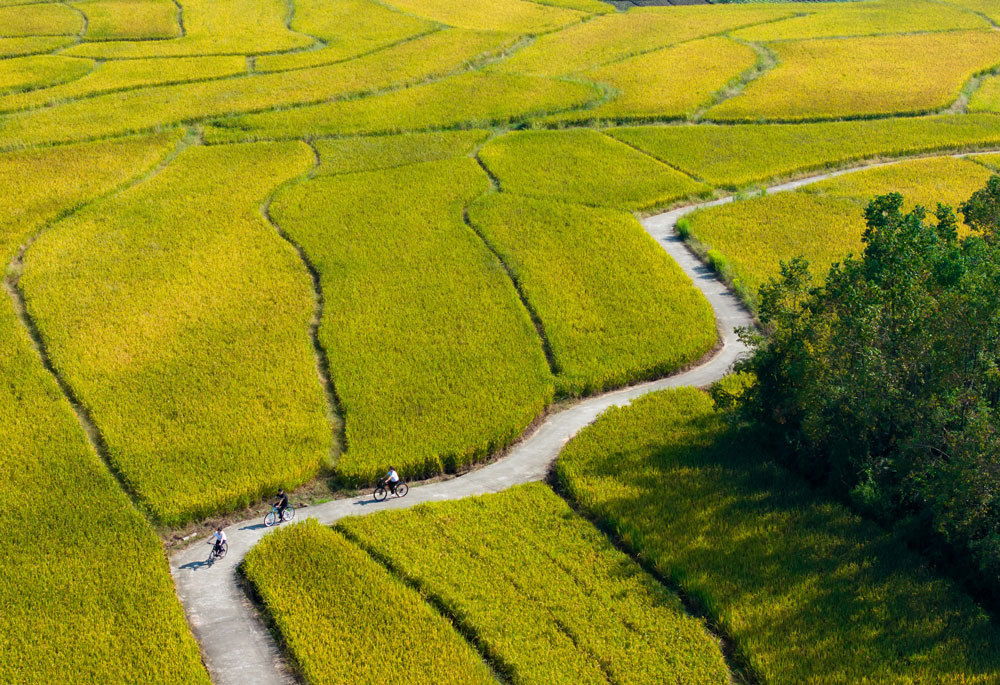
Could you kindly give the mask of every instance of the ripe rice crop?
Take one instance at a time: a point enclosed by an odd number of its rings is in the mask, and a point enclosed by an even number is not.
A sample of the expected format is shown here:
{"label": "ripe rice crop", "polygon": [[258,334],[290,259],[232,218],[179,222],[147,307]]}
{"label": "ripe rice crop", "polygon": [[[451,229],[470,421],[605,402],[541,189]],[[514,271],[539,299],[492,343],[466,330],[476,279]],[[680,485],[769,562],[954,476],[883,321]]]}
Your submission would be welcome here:
{"label": "ripe rice crop", "polygon": [[231,54],[244,54],[251,55],[305,48],[315,44],[315,39],[288,29],[285,22],[290,6],[283,0],[184,0],[183,11],[184,37],[163,41],[110,41],[83,43],[67,50],[65,54],[103,59]]}
{"label": "ripe rice crop", "polygon": [[[147,88],[107,94],[30,113],[14,115],[0,122],[0,146],[73,140],[148,129],[198,118],[327,100],[420,80],[457,69],[467,62],[507,41],[507,37],[481,33],[451,31],[437,33],[355,61],[287,72]],[[277,119],[296,116],[301,110],[275,112]],[[395,113],[410,116],[410,112]]]}
{"label": "ripe rice crop", "polygon": [[582,105],[599,97],[597,88],[585,84],[545,78],[487,72],[472,72],[439,81],[373,97],[341,101],[289,110],[242,116],[217,122],[217,126],[206,130],[206,139],[211,142],[365,133],[390,133],[435,128],[462,127],[471,128],[525,121],[533,117]]}
{"label": "ripe rice crop", "polygon": [[733,4],[729,5],[658,8],[636,8],[624,13],[609,14],[542,37],[514,55],[500,67],[505,70],[528,74],[555,75],[574,73],[674,44],[794,14],[788,7]]}
{"label": "ripe rice crop", "polygon": [[1000,153],[995,153],[991,154],[987,154],[971,156],[970,159],[987,167],[995,171],[1000,171]]}
{"label": "ripe rice crop", "polygon": [[370,136],[316,141],[315,145],[321,160],[316,175],[328,175],[385,169],[410,164],[441,160],[467,155],[490,135],[490,131],[478,130],[417,133],[386,136]]}
{"label": "ripe rice crop", "polygon": [[400,10],[450,26],[475,30],[503,32],[513,34],[535,34],[547,32],[579,21],[588,15],[583,12],[526,0],[492,0],[488,3],[470,2],[463,0],[393,0],[391,5]]}
{"label": "ripe rice crop", "polygon": [[34,36],[76,35],[82,32],[84,25],[83,16],[67,4],[59,3],[50,4],[37,4],[0,8],[0,34],[5,37]]}
{"label": "ripe rice crop", "polygon": [[727,683],[729,675],[719,649],[698,621],[685,614],[678,599],[606,540],[602,534],[575,513],[544,484],[520,485],[503,493],[342,520],[337,527],[442,606],[470,634],[511,683],[665,683]]}
{"label": "ripe rice crop", "polygon": [[0,94],[15,92],[38,88],[42,88],[78,79],[89,73],[94,67],[94,63],[89,60],[70,58],[54,55],[38,55],[9,59],[0,61]]}
{"label": "ripe rice crop", "polygon": [[295,30],[322,40],[327,44],[322,49],[264,56],[256,59],[256,71],[275,71],[321,65],[357,56],[440,28],[438,24],[394,10],[373,0],[297,0],[291,26]]}
{"label": "ripe rice crop", "polygon": [[0,111],[23,109],[109,92],[131,89],[137,87],[225,77],[246,73],[246,59],[241,56],[224,56],[220,57],[192,57],[139,59],[104,62],[86,75],[71,82],[43,89],[9,95],[0,98]]}
{"label": "ripe rice crop", "polygon": [[608,84],[620,92],[615,98],[606,104],[557,116],[554,120],[567,121],[678,118],[691,114],[700,106],[708,104],[714,94],[756,64],[756,54],[751,48],[724,38],[707,38],[648,53],[585,72],[581,76],[590,81]]}
{"label": "ripe rice crop", "polygon": [[710,188],[618,141],[588,129],[558,131],[531,131],[508,134],[488,143],[481,151],[479,156],[499,182],[502,189],[520,195],[553,199],[581,204],[633,210],[664,206],[684,197],[706,194]]}
{"label": "ripe rice crop", "polygon": [[946,107],[958,97],[963,86],[969,78],[1000,63],[1000,34],[995,31],[964,31],[956,32],[775,43],[771,45],[780,62],[776,68],[746,86],[744,93],[725,101],[708,111],[707,118],[719,120],[754,121],[767,119],[796,120],[815,118],[853,117],[926,112]]}
{"label": "ripe rice crop", "polygon": [[625,545],[699,601],[723,628],[759,680],[768,683],[996,683],[1000,677],[1000,634],[982,610],[950,583],[933,576],[921,560],[887,533],[820,496],[743,440],[726,438],[724,418],[714,412],[710,398],[693,388],[647,395],[624,408],[610,410],[568,444],[557,462],[558,477],[579,507],[615,531]]}
{"label": "ripe rice crop", "polygon": [[931,117],[789,124],[715,126],[711,125],[638,127],[610,129],[607,133],[716,187],[735,189],[758,183],[864,159],[899,156],[941,150],[959,150],[987,146],[1000,146],[1000,117],[988,115],[944,115]]}
{"label": "ripe rice crop", "polygon": [[464,467],[513,441],[552,399],[553,381],[537,334],[502,266],[463,221],[463,207],[488,189],[488,178],[472,159],[462,158],[379,171],[319,178],[281,192],[272,206],[272,217],[303,249],[319,273],[326,304],[320,334],[344,417],[347,450],[336,465],[340,478],[350,484],[372,483],[391,463],[408,478]]}
{"label": "ripe rice crop", "polygon": [[[4,635],[0,658],[0,681],[19,683],[130,682],[140,673],[144,683],[209,683],[174,591],[158,540],[89,446],[71,409],[43,367],[5,292],[0,299],[0,474],[0,497],[7,502],[3,543],[0,547],[0,630]],[[33,232],[74,206],[115,187],[148,168],[178,143],[178,134],[152,136],[0,155],[0,179],[6,192],[0,195],[0,257],[5,265]]]}
{"label": "ripe rice crop", "polygon": [[0,38],[0,58],[12,57],[46,53],[68,46],[76,42],[77,38],[70,36],[43,36],[37,37],[30,37]]}
{"label": "ripe rice crop", "polygon": [[663,375],[699,358],[713,347],[718,337],[711,307],[689,279],[628,213],[500,194],[490,194],[469,208],[470,220],[509,267],[524,296],[540,320],[557,367],[557,389],[564,394],[580,395]]}
{"label": "ripe rice crop", "polygon": [[832,263],[861,248],[861,236],[864,230],[864,207],[873,196],[898,190],[903,193],[909,208],[920,202],[932,212],[938,199],[956,206],[985,184],[990,172],[970,162],[945,157],[923,160],[914,160],[885,167],[856,172],[813,185],[801,190],[745,200],[696,212],[688,217],[691,236],[705,247],[716,250],[724,256],[744,296],[754,305],[759,286],[779,273],[779,264],[801,254],[809,259],[814,275],[822,278]]}
{"label": "ripe rice crop", "polygon": [[747,28],[734,32],[734,37],[744,40],[762,42],[830,37],[861,36],[969,29],[984,29],[990,26],[985,20],[956,6],[925,0],[884,0],[880,2],[865,2],[833,3],[823,6],[821,10],[807,15]]}
{"label": "ripe rice crop", "polygon": [[276,186],[309,168],[313,155],[302,143],[189,148],[158,174],[112,197],[93,204],[46,230],[27,254],[22,285],[28,307],[59,371],[90,411],[108,446],[109,458],[155,519],[169,525],[246,504],[281,485],[292,488],[313,477],[331,450],[331,431],[307,330],[315,302],[306,271],[295,253],[260,216],[259,204]]}
{"label": "ripe rice crop", "polygon": [[266,537],[248,553],[243,567],[247,577],[255,587],[303,676],[312,684],[383,680],[388,673],[406,674],[402,679],[408,682],[447,682],[462,685],[495,683],[488,668],[452,625],[415,592],[339,533],[308,520]]}
{"label": "ripe rice crop", "polygon": [[991,76],[984,78],[979,88],[972,94],[968,106],[968,111],[973,112],[991,112],[995,113],[1000,112],[1000,76]]}
{"label": "ripe rice crop", "polygon": [[953,0],[952,4],[960,6],[987,17],[994,22],[1000,22],[1000,9],[993,0]]}
{"label": "ripe rice crop", "polygon": [[116,40],[164,39],[179,37],[181,33],[178,17],[178,6],[171,0],[143,0],[139,2],[128,0],[90,0],[73,5],[87,16],[87,31],[84,38],[89,41]]}
{"label": "ripe rice crop", "polygon": [[987,169],[968,160],[944,157],[913,160],[845,175],[807,186],[802,192],[859,199],[866,201],[876,196],[894,192],[901,193],[905,199],[904,212],[919,204],[932,213],[939,201],[955,209],[976,191],[985,186],[991,174]]}

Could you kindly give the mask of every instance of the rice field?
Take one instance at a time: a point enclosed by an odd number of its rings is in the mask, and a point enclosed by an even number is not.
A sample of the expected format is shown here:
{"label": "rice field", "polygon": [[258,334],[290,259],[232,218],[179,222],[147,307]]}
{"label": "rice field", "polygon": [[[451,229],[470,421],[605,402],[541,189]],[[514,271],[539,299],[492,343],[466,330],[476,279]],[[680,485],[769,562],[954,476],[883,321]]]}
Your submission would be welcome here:
{"label": "rice field", "polygon": [[715,250],[725,257],[732,278],[751,305],[755,303],[759,286],[778,275],[780,263],[801,255],[809,260],[814,276],[823,277],[831,264],[844,258],[848,253],[860,251],[864,222],[864,206],[875,196],[889,192],[902,192],[908,209],[919,203],[932,212],[939,200],[956,207],[984,185],[990,174],[989,170],[970,161],[944,157],[914,160],[848,174],[808,186],[800,190],[753,198],[693,213],[687,219],[691,237],[706,249]]}
{"label": "rice field", "polygon": [[501,264],[463,220],[463,208],[488,189],[488,178],[472,159],[462,158],[317,179],[291,187],[276,198],[271,210],[275,221],[305,252],[318,272],[328,311],[319,331],[343,413],[347,449],[336,464],[337,477],[349,484],[370,484],[393,463],[402,475],[412,478],[463,468],[513,441],[552,399],[553,383],[540,340]]}
{"label": "rice field", "polygon": [[[145,683],[209,682],[173,588],[158,539],[90,446],[69,404],[43,366],[6,292],[0,302],[0,442],[0,494],[7,503],[4,543],[0,548],[0,629],[6,634],[0,654],[0,678],[6,682],[43,682],[128,681],[140,670]],[[176,147],[180,136],[166,134],[153,137],[117,140],[0,155],[0,177],[7,192],[0,196],[0,254],[6,266],[21,245],[46,223],[140,175]]]}
{"label": "rice field", "polygon": [[543,483],[518,486],[503,493],[340,521],[337,529],[430,598],[467,631],[508,680],[515,683],[660,683],[667,682],[728,683],[727,669],[719,649],[699,621],[686,614],[677,598],[612,545],[599,531],[576,514]]}
{"label": "rice field", "polygon": [[642,558],[700,602],[730,637],[736,650],[761,682],[780,684],[812,682],[992,683],[1000,679],[1000,633],[986,614],[955,586],[935,576],[921,559],[879,528],[818,495],[746,443],[727,436],[725,423],[706,394],[691,388],[645,396],[625,408],[610,410],[568,444],[557,462],[557,477],[578,507],[613,530],[630,552]]}
{"label": "rice field", "polygon": [[268,537],[249,552],[243,570],[257,592],[293,657],[298,671],[312,684],[341,683],[362,678],[383,679],[387,670],[403,673],[414,682],[443,682],[479,685],[495,682],[488,667],[448,620],[436,612],[419,594],[338,532],[308,520]]}
{"label": "rice field", "polygon": [[630,58],[580,73],[581,78],[610,86],[618,93],[610,102],[595,107],[559,115],[550,120],[563,122],[578,121],[629,121],[682,118],[691,115],[700,107],[711,105],[713,96],[757,63],[756,53],[748,46],[724,38],[717,37],[697,40]]}
{"label": "rice field", "polygon": [[107,443],[109,458],[154,520],[170,525],[245,505],[280,486],[293,487],[311,479],[330,455],[332,436],[307,330],[315,305],[308,274],[294,251],[261,216],[259,205],[282,183],[309,170],[313,161],[310,149],[302,143],[246,145],[227,149],[190,147],[158,173],[112,197],[93,204],[48,228],[30,249],[21,282],[28,308],[58,370],[91,412]]}
{"label": "rice field", "polygon": [[627,127],[609,129],[607,133],[715,187],[735,190],[767,181],[791,177],[826,168],[842,166],[858,161],[900,157],[943,150],[963,151],[986,147],[1000,147],[1000,116],[979,115],[943,115],[927,117],[791,124],[753,125],[748,124],[683,126]]}
{"label": "rice field", "polygon": [[502,258],[540,322],[556,367],[556,387],[559,393],[576,396],[667,374],[701,357],[715,345],[717,334],[713,314],[706,300],[674,262],[664,254],[633,217],[624,212],[495,193],[483,198],[468,209],[471,222]]}
{"label": "rice field", "polygon": [[[601,206],[629,210],[639,210],[668,205],[683,198],[703,195],[709,192],[708,187],[673,169],[619,142],[592,130],[576,130],[515,132],[491,141],[480,150],[479,157],[504,191],[515,194],[592,206]],[[588,169],[586,174],[579,173],[580,169]]]}
{"label": "rice field", "polygon": [[[865,0],[849,3],[758,3],[619,9],[599,0],[0,0],[0,248],[14,294],[0,303],[0,492],[13,510],[0,554],[0,683],[208,682],[209,676],[173,590],[156,534],[171,543],[284,487],[321,497],[368,485],[392,463],[409,479],[460,473],[503,452],[555,404],[674,372],[700,359],[719,342],[712,310],[681,270],[642,229],[636,216],[833,167],[960,151],[971,155],[914,160],[843,176],[799,191],[746,199],[690,215],[686,230],[749,301],[782,260],[805,253],[817,275],[860,244],[863,205],[871,195],[899,189],[913,203],[961,202],[1000,166],[1000,38],[995,0]],[[383,676],[383,652],[397,651],[399,679],[450,682],[727,682],[729,671],[715,638],[664,588],[542,484],[491,497],[345,523],[337,530],[301,525],[271,537],[249,555],[245,568],[298,670],[311,683]],[[971,602],[867,525],[809,493],[760,455],[718,446],[721,422],[702,395],[680,392],[610,414],[568,447],[558,470],[575,503],[619,532],[628,549],[701,603],[760,682],[997,682],[997,637]],[[99,451],[90,446],[69,399],[91,417]]]}
{"label": "rice field", "polygon": [[[964,31],[910,35],[780,42],[769,45],[778,57],[778,66],[747,86],[744,92],[710,109],[706,114],[709,119],[725,121],[799,120],[923,113],[946,108],[958,97],[964,85],[972,76],[1000,65],[1000,36],[994,31]],[[830,88],[830,74],[836,74],[836,87]]]}

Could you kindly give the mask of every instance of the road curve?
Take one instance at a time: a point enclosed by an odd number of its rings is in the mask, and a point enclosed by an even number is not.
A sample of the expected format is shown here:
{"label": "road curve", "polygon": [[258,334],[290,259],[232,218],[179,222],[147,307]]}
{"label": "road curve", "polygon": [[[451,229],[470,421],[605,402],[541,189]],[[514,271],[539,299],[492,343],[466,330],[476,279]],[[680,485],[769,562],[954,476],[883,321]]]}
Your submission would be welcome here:
{"label": "road curve", "polygon": [[[707,386],[725,375],[745,349],[734,332],[737,327],[751,325],[751,316],[738,298],[686,247],[673,228],[679,218],[693,211],[734,201],[729,197],[683,207],[642,220],[643,227],[678,264],[710,302],[717,320],[722,344],[712,357],[690,369],[672,376],[587,398],[563,410],[551,414],[499,460],[460,477],[411,488],[407,497],[376,504],[369,495],[333,501],[299,511],[299,518],[309,517],[329,526],[342,517],[502,491],[512,486],[544,479],[564,444],[609,407],[626,405],[639,396],[662,389],[684,386]],[[235,570],[246,554],[270,530],[258,519],[235,524],[225,529],[229,542],[229,556],[211,566],[206,563],[209,547],[200,543],[179,551],[170,558],[171,571],[180,598],[210,674],[216,685],[269,685],[295,682],[282,654],[241,589]],[[905,160],[897,160],[820,174],[767,188],[768,193],[787,191],[837,176]]]}

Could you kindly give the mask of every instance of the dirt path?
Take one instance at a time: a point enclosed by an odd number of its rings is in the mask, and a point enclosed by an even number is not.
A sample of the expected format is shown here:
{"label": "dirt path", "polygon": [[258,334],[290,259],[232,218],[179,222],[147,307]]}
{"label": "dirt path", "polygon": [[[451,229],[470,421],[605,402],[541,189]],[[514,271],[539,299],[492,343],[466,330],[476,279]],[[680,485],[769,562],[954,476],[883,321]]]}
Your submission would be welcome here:
{"label": "dirt path", "polygon": [[[387,509],[408,508],[420,503],[451,500],[504,490],[515,485],[542,480],[566,442],[610,407],[626,405],[641,395],[661,389],[684,386],[706,386],[725,375],[744,350],[733,329],[751,324],[751,316],[742,304],[683,243],[673,229],[679,218],[697,209],[729,203],[733,198],[724,198],[677,209],[642,220],[643,227],[684,270],[713,306],[723,344],[713,357],[695,367],[673,376],[588,398],[550,416],[500,460],[457,478],[412,488],[406,498],[376,504],[368,495],[350,499],[338,500],[300,510],[298,518],[313,518],[327,526],[346,516],[367,514]],[[247,552],[270,530],[258,519],[232,525],[225,530],[230,544],[228,556],[210,567],[206,562],[209,546],[198,543],[171,556],[170,564],[177,590],[214,682],[220,685],[294,683],[280,651],[240,587],[235,569]],[[813,176],[767,188],[768,193],[788,191],[837,176],[897,162],[882,162]]]}

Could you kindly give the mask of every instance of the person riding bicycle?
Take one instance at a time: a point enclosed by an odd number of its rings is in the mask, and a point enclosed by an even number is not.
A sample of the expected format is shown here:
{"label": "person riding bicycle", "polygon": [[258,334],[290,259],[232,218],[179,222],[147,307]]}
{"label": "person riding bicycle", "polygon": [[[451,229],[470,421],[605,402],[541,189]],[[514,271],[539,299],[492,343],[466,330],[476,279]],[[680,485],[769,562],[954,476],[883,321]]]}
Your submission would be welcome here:
{"label": "person riding bicycle", "polygon": [[280,522],[283,518],[284,513],[288,506],[288,497],[284,490],[279,488],[278,494],[273,506],[277,508],[278,521]]}
{"label": "person riding bicycle", "polygon": [[382,482],[387,485],[392,493],[395,494],[397,485],[400,481],[398,474],[393,466],[390,466],[387,474],[383,477]]}
{"label": "person riding bicycle", "polygon": [[227,536],[220,525],[210,539],[209,544],[214,543],[212,553],[217,555],[221,553],[222,547],[227,541]]}

